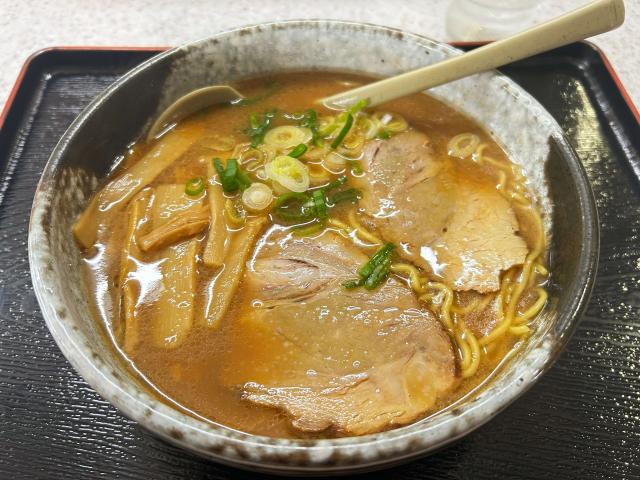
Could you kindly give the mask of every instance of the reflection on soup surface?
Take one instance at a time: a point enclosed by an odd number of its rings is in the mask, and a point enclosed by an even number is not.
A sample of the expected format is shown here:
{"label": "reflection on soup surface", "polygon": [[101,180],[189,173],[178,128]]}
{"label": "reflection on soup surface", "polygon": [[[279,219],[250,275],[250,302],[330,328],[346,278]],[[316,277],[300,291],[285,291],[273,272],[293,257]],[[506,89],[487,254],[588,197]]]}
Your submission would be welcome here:
{"label": "reflection on soup surface", "polygon": [[289,73],[234,84],[248,100],[212,108],[178,123],[152,142],[135,144],[74,225],[74,235],[85,257],[87,285],[96,316],[105,326],[117,350],[157,396],[197,417],[246,432],[281,437],[331,437],[368,434],[404,425],[437,413],[479,387],[529,336],[546,301],[546,244],[539,211],[520,171],[480,126],[431,96],[417,94],[371,109],[359,103],[340,113],[316,105],[315,100],[365,82],[369,79],[345,73]]}

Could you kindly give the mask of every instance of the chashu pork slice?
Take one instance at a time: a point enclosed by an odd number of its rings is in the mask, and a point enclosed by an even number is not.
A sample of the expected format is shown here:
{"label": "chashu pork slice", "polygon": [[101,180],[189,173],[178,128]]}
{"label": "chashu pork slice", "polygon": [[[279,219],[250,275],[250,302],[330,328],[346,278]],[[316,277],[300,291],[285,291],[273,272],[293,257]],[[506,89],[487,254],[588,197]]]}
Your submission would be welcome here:
{"label": "chashu pork slice", "polygon": [[401,246],[399,252],[409,260],[431,272],[452,288],[461,291],[474,290],[483,293],[499,290],[501,272],[524,262],[528,250],[525,242],[518,232],[519,227],[516,216],[509,203],[497,190],[493,181],[487,177],[469,178],[457,173],[450,159],[436,157],[428,138],[422,133],[411,131],[393,137],[385,141],[373,141],[366,147],[363,163],[365,174],[357,180],[364,193],[361,205],[375,227],[385,239]]}
{"label": "chashu pork slice", "polygon": [[294,429],[304,432],[332,431],[337,434],[357,435],[375,432],[407,423],[434,410],[438,404],[457,384],[454,353],[449,338],[433,315],[419,305],[413,292],[403,284],[392,278],[375,291],[345,289],[341,283],[356,276],[357,268],[368,258],[348,240],[330,231],[316,238],[295,239],[278,232],[271,232],[251,262],[246,274],[244,286],[256,309],[243,320],[251,322],[254,331],[261,331],[265,338],[278,339],[278,346],[269,346],[263,360],[256,360],[255,374],[245,378],[241,396],[248,401],[281,410],[288,416]]}

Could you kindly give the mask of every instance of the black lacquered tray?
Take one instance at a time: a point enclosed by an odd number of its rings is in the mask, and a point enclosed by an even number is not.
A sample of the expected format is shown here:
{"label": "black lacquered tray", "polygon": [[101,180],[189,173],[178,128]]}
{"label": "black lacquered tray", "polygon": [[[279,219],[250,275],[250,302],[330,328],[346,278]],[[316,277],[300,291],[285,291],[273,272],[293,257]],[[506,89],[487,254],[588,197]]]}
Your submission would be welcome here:
{"label": "black lacquered tray", "polygon": [[[448,478],[629,478],[640,475],[640,129],[638,116],[605,59],[589,44],[579,43],[508,66],[502,70],[531,93],[556,117],[585,166],[597,197],[602,232],[599,274],[589,307],[570,344],[555,366],[523,397],[488,424],[436,455],[378,474],[383,478],[407,479]],[[52,149],[69,124],[91,99],[126,71],[153,55],[160,49],[61,49],[43,51],[30,59],[17,82],[0,124],[0,479],[62,478],[85,479],[122,477],[140,479],[189,478],[258,478],[253,474],[234,470],[199,458],[160,441],[124,417],[98,395],[78,376],[62,355],[47,330],[32,289],[27,258],[27,233],[30,207],[38,178]]]}

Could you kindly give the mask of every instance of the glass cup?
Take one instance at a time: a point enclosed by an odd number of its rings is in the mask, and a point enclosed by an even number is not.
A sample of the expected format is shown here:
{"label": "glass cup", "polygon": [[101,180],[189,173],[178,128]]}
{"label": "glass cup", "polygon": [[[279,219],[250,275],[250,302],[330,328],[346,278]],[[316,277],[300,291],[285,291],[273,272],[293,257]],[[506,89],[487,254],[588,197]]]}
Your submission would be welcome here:
{"label": "glass cup", "polygon": [[536,10],[542,2],[538,0],[452,0],[448,8],[446,18],[446,27],[449,39],[453,41],[476,41],[500,39],[525,29],[535,23],[536,17]]}

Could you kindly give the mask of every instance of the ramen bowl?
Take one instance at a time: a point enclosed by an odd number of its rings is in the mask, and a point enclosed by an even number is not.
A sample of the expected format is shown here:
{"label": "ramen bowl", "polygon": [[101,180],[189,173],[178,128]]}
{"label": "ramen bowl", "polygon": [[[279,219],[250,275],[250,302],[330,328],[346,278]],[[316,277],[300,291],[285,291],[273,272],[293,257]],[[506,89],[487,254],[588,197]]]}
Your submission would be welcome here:
{"label": "ramen bowl", "polygon": [[376,76],[390,76],[461,54],[459,50],[423,37],[385,27],[338,21],[293,21],[256,25],[233,30],[159,54],[123,76],[99,96],[74,121],[55,148],[45,168],[34,199],[29,234],[29,255],[33,284],[48,328],[67,359],[93,388],[128,417],[168,441],[210,459],[238,467],[281,474],[333,474],[377,469],[423,456],[463,436],[484,424],[528,390],[553,363],[570,337],[588,300],[596,272],[599,245],[597,213],[585,172],[556,122],[535,100],[513,82],[495,71],[476,75],[430,90],[431,94],[458,109],[482,125],[521,168],[539,204],[548,238],[552,276],[549,301],[532,334],[518,352],[495,373],[488,383],[447,410],[404,427],[375,434],[347,438],[311,440],[281,439],[249,434],[192,417],[156,398],[127,368],[91,311],[81,273],[82,258],[70,228],[102,180],[115,168],[119,154],[144,133],[157,115],[177,98],[197,88],[275,72],[308,70],[351,71]]}

